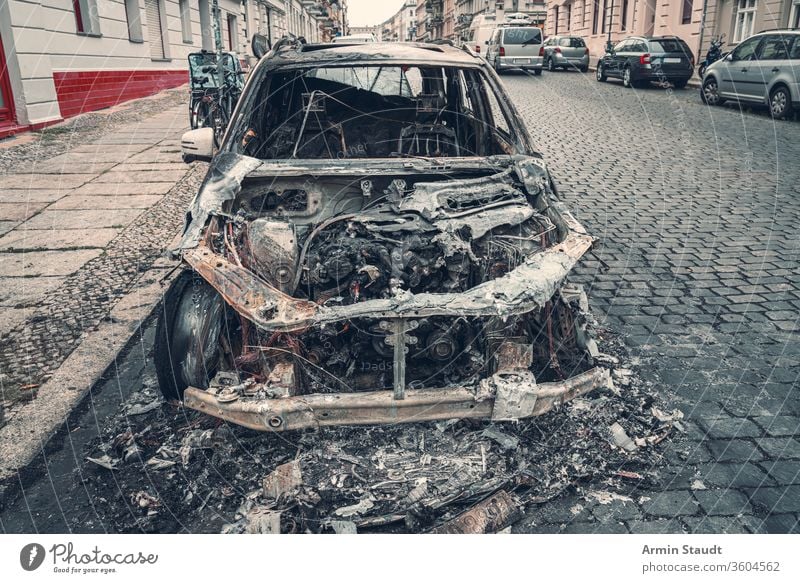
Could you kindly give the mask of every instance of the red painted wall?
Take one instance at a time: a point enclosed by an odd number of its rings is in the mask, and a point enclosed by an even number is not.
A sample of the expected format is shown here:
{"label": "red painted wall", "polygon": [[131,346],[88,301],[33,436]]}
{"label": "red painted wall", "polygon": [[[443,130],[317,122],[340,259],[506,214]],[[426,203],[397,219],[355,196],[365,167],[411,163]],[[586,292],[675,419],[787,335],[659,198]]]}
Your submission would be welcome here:
{"label": "red painted wall", "polygon": [[54,72],[53,76],[61,114],[65,118],[115,105],[128,100],[148,96],[168,88],[176,87],[188,82],[188,70],[152,70],[146,69],[131,71],[82,71]]}

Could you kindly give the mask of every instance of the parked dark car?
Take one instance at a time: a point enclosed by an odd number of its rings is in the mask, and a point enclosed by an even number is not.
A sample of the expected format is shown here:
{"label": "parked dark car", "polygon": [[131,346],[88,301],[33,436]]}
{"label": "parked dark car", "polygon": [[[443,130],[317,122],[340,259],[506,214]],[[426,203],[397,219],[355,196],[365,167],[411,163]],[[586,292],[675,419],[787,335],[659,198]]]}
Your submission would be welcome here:
{"label": "parked dark car", "polygon": [[599,61],[596,72],[597,80],[603,82],[612,77],[621,79],[625,87],[632,87],[648,82],[671,83],[677,88],[684,88],[693,73],[695,60],[693,54],[684,40],[674,36],[668,37],[629,37],[619,43]]}
{"label": "parked dark car", "polygon": [[554,182],[497,75],[480,55],[445,45],[409,43],[306,44],[295,39],[280,43],[254,67],[218,153],[213,154],[208,127],[186,133],[181,145],[192,157],[211,161],[209,173],[188,212],[185,233],[176,251],[186,268],[165,294],[154,350],[159,384],[166,397],[230,422],[265,431],[462,418],[513,420],[539,415],[571,399],[610,383],[610,370],[596,365],[597,347],[586,329],[588,304],[584,293],[565,278],[594,242],[559,199]]}

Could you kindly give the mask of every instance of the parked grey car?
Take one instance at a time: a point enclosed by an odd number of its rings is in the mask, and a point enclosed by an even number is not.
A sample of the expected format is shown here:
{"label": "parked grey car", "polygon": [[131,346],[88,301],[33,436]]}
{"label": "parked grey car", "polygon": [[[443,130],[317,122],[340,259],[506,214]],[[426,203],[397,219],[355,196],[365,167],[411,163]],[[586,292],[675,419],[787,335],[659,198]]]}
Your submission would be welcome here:
{"label": "parked grey car", "polygon": [[599,61],[596,72],[597,80],[603,82],[609,77],[620,78],[626,87],[633,87],[639,84],[648,82],[671,83],[677,88],[684,88],[694,72],[694,56],[685,41],[674,35],[664,37],[630,37],[623,40],[614,47],[611,52],[603,56]]}
{"label": "parked grey car", "polygon": [[719,105],[728,99],[768,106],[773,117],[781,119],[789,116],[796,107],[800,107],[800,29],[770,31],[757,34],[745,40],[722,59],[709,66],[704,76],[701,91],[701,97],[708,105]]}
{"label": "parked grey car", "polygon": [[496,29],[487,43],[486,59],[498,73],[509,68],[519,68],[525,70],[532,70],[535,75],[541,75],[543,64],[543,36],[541,28],[528,26],[509,26]]}
{"label": "parked grey car", "polygon": [[588,71],[590,54],[589,50],[583,38],[578,36],[551,36],[544,43],[544,65],[550,72],[554,71],[558,68],[566,69],[571,68],[575,68],[583,72]]}

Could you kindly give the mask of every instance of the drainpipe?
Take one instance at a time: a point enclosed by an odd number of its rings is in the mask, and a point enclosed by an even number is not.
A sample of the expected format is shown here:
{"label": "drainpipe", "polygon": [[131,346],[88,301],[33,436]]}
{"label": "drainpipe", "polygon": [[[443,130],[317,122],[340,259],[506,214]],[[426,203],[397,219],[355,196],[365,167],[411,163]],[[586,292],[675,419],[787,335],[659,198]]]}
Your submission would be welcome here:
{"label": "drainpipe", "polygon": [[698,50],[696,62],[699,64],[701,61],[701,55],[702,51],[704,34],[705,30],[707,9],[708,4],[708,0],[703,0],[703,6],[700,25]]}

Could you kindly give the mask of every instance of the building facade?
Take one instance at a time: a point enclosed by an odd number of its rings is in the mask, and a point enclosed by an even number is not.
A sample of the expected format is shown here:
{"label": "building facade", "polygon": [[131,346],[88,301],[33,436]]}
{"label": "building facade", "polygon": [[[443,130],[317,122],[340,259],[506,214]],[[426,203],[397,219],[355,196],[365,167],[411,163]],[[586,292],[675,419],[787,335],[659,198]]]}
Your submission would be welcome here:
{"label": "building facade", "polygon": [[371,26],[350,26],[348,33],[350,35],[356,35],[369,34],[374,36],[377,41],[383,40],[383,25],[373,25]]}
{"label": "building facade", "polygon": [[417,0],[405,0],[403,6],[391,17],[378,27],[382,30],[381,39],[388,42],[404,42],[414,40],[416,35],[416,24],[417,4]]}
{"label": "building facade", "polygon": [[[43,127],[81,113],[100,109],[187,83],[188,53],[215,47],[211,0],[0,0],[0,138],[21,131]],[[346,22],[346,7],[342,0],[303,2],[299,0],[218,0],[223,49],[236,52],[245,64],[252,61],[249,38],[260,31],[273,41],[288,32],[311,40],[323,40],[341,32]]]}

